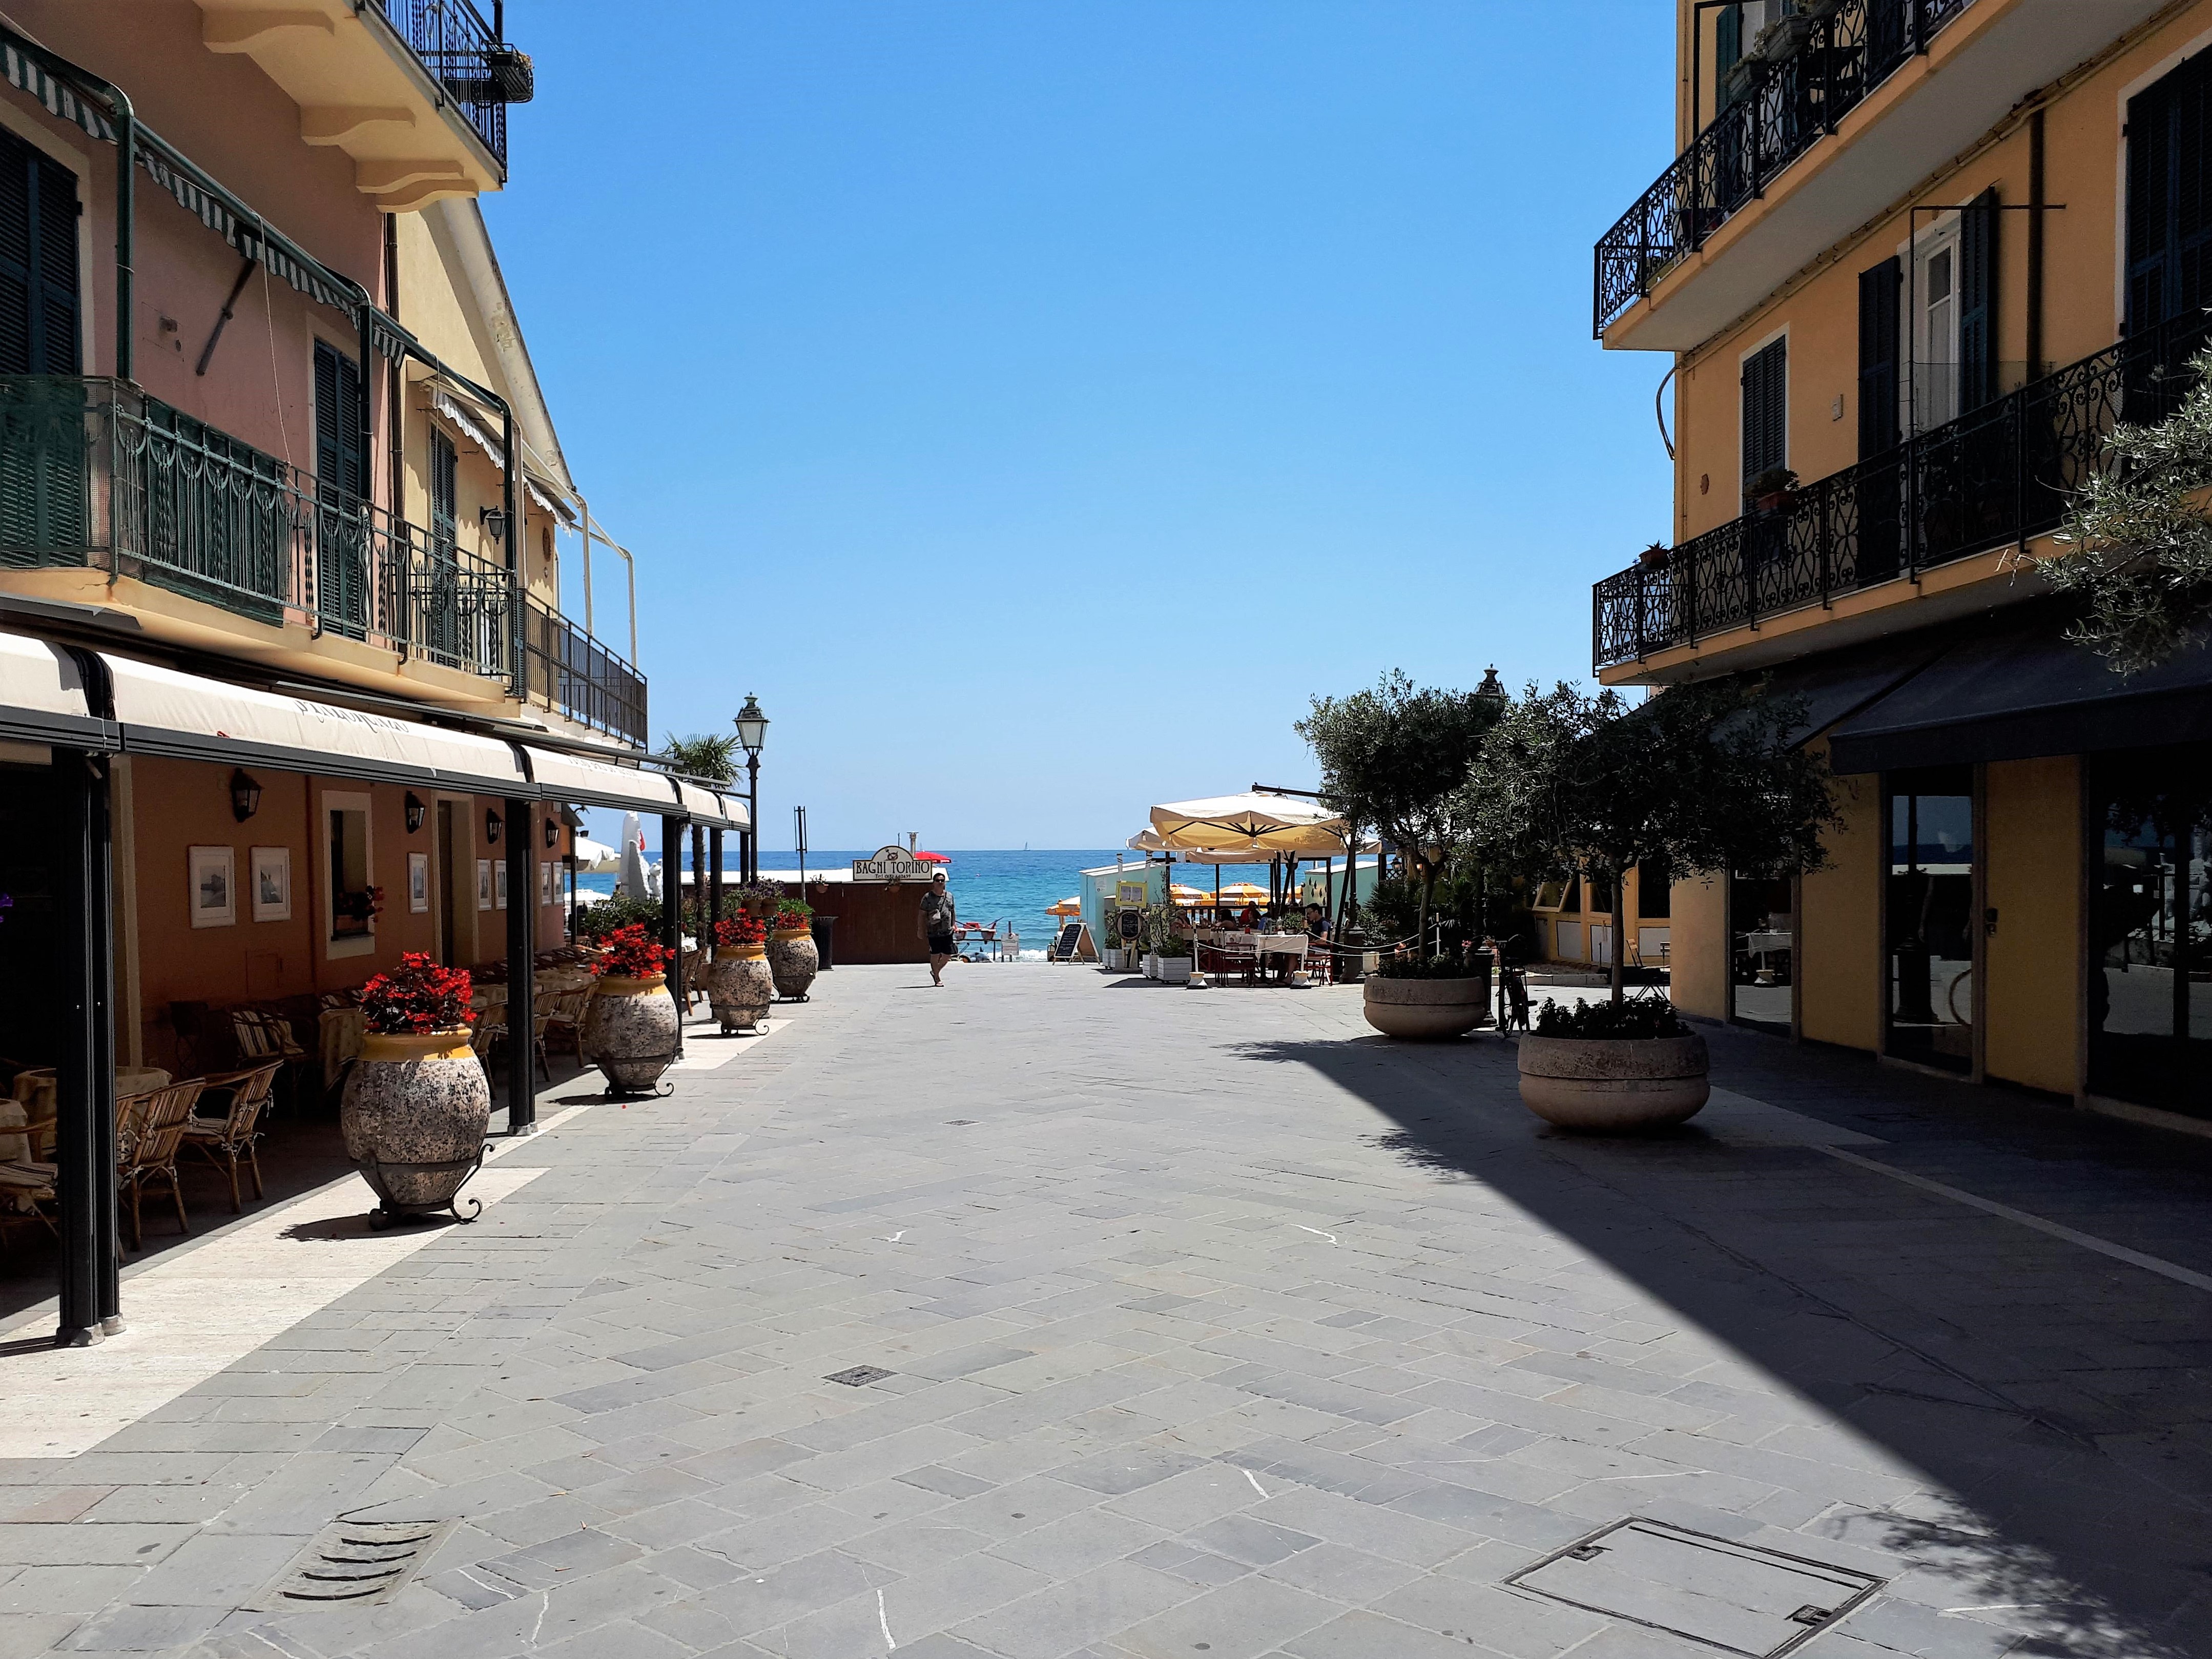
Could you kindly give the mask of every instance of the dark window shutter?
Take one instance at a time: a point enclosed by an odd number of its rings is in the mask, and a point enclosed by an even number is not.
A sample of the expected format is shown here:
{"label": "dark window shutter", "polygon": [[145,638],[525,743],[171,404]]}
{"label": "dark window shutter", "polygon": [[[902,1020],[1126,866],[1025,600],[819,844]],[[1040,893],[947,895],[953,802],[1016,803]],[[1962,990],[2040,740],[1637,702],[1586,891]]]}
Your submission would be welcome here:
{"label": "dark window shutter", "polygon": [[352,357],[318,340],[314,357],[317,471],[323,489],[363,500],[367,495],[364,409],[358,365]]}
{"label": "dark window shutter", "polygon": [[1768,470],[1786,465],[1787,338],[1775,341],[1745,360],[1741,375],[1742,475],[1747,480]]}
{"label": "dark window shutter", "polygon": [[2212,120],[2207,100],[2212,99],[2212,52],[2185,64],[2171,78],[2171,251],[2166,319],[2203,308],[2212,298],[2212,282],[2208,282],[2207,261],[2212,255],[2212,196],[2208,196],[2207,126]]}
{"label": "dark window shutter", "polygon": [[456,540],[456,452],[452,441],[442,433],[434,429],[429,434],[429,488],[432,533],[438,545],[450,556]]}
{"label": "dark window shutter", "polygon": [[2128,110],[2127,171],[2129,194],[2126,219],[2126,326],[2130,335],[2154,327],[2165,319],[2169,283],[2168,270],[2170,203],[2171,100],[2169,86],[2163,82],[2130,100]]}
{"label": "dark window shutter", "polygon": [[1960,242],[1960,414],[1978,409],[1994,400],[1998,392],[1996,355],[1997,227],[2001,216],[1994,187],[1975,198],[1961,213]]}
{"label": "dark window shutter", "polygon": [[1728,70],[1743,56],[1741,4],[1726,4],[1717,9],[1715,21],[1715,79],[1717,107],[1725,107],[1728,101],[1725,82]]}
{"label": "dark window shutter", "polygon": [[2127,330],[2134,335],[2212,303],[2212,161],[2207,154],[2212,127],[2212,52],[2187,61],[2164,79],[2130,100],[2128,107],[2126,249]]}
{"label": "dark window shutter", "polygon": [[1894,256],[1859,275],[1858,454],[1863,461],[1887,453],[1900,441],[1899,390],[1902,259]]}
{"label": "dark window shutter", "polygon": [[70,173],[12,135],[0,133],[0,374],[73,375],[81,372],[79,275],[77,249],[79,204],[75,178]]}

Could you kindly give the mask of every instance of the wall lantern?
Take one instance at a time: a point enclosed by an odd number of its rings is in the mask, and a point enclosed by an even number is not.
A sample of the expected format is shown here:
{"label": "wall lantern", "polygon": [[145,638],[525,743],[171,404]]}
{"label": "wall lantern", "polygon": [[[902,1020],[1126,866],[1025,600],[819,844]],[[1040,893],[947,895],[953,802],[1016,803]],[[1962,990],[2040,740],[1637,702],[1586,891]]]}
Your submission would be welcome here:
{"label": "wall lantern", "polygon": [[427,813],[427,805],[410,791],[406,794],[404,803],[404,822],[407,833],[411,835],[419,831],[424,823]]}
{"label": "wall lantern", "polygon": [[485,832],[488,842],[495,845],[501,840],[503,826],[501,818],[495,813],[488,810],[485,816]]}
{"label": "wall lantern", "polygon": [[483,509],[481,516],[483,527],[495,544],[502,543],[507,526],[507,516],[503,507],[497,506],[489,506]]}
{"label": "wall lantern", "polygon": [[243,823],[252,817],[258,811],[264,787],[254,779],[241,769],[234,769],[228,785],[234,817],[237,822]]}
{"label": "wall lantern", "polygon": [[556,845],[558,837],[558,826],[555,819],[548,818],[544,822],[544,845],[549,850]]}

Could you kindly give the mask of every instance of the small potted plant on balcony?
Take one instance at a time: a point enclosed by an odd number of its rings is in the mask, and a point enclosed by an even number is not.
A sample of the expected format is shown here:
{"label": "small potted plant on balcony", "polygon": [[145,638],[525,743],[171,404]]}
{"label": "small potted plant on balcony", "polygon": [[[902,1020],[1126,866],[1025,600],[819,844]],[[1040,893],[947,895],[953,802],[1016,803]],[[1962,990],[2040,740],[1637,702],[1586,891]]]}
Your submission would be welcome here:
{"label": "small potted plant on balcony", "polygon": [[471,977],[466,971],[443,968],[425,953],[406,953],[394,970],[370,978],[359,994],[367,1029],[361,1054],[348,1075],[340,1105],[340,1129],[348,1154],[381,1202],[370,1218],[373,1226],[450,1206],[459,1217],[456,1194],[481,1164],[490,1109],[489,1083],[469,1042]]}
{"label": "small potted plant on balcony", "polygon": [[1655,541],[1641,550],[1637,559],[1638,568],[1648,572],[1664,571],[1671,561],[1671,548],[1665,542]]}
{"label": "small potted plant on balcony", "polygon": [[758,1027],[777,991],[768,957],[767,927],[755,916],[741,914],[719,921],[715,928],[716,953],[704,981],[711,1007],[725,1034]]}
{"label": "small potted plant on balcony", "polygon": [[1777,466],[1766,469],[1747,480],[1744,486],[1743,495],[1747,513],[1771,514],[1785,508],[1798,482],[1798,475],[1788,467]]}
{"label": "small potted plant on balcony", "polygon": [[1385,1036],[1402,1039],[1429,1040],[1455,1037],[1490,1022],[1490,959],[1487,953],[1477,953],[1469,963],[1443,956],[1425,960],[1409,954],[1385,957],[1364,980],[1363,1012],[1369,1024]]}
{"label": "small potted plant on balcony", "polygon": [[583,1059],[600,1068],[613,1094],[648,1094],[677,1055],[680,1028],[678,1011],[666,987],[665,969],[671,952],[651,938],[643,924],[631,924],[610,933],[600,957],[580,1042]]}
{"label": "small potted plant on balcony", "polygon": [[819,952],[812,935],[811,907],[799,901],[785,900],[775,915],[768,954],[776,994],[787,1000],[805,1001],[809,989],[819,969]]}

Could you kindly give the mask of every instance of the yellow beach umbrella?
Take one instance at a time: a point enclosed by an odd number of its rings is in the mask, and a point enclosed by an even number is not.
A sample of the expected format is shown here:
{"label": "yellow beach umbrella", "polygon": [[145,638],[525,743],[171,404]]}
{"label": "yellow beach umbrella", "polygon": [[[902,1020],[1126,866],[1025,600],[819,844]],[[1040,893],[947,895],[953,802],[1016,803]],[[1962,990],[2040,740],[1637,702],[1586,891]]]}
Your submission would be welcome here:
{"label": "yellow beach umbrella", "polygon": [[1266,902],[1269,897],[1268,890],[1256,884],[1243,882],[1225,884],[1221,890],[1221,898],[1224,902],[1243,903],[1248,902]]}
{"label": "yellow beach umbrella", "polygon": [[1176,884],[1170,889],[1174,902],[1180,906],[1193,907],[1212,902],[1211,896],[1199,889],[1182,884]]}
{"label": "yellow beach umbrella", "polygon": [[1072,896],[1046,907],[1045,914],[1057,917],[1069,917],[1079,915],[1081,911],[1080,897]]}

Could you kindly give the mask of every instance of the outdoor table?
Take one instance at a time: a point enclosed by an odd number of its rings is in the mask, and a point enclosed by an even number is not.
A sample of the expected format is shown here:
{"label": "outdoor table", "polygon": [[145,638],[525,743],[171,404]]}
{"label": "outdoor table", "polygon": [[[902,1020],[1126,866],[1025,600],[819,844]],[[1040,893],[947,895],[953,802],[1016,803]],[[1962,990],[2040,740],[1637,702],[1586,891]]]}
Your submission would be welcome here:
{"label": "outdoor table", "polygon": [[345,1065],[358,1056],[363,1048],[366,1032],[366,1012],[359,1005],[324,1009],[319,1018],[319,1050],[326,1090],[333,1086]]}

